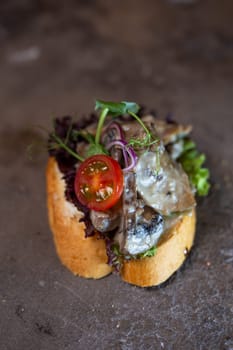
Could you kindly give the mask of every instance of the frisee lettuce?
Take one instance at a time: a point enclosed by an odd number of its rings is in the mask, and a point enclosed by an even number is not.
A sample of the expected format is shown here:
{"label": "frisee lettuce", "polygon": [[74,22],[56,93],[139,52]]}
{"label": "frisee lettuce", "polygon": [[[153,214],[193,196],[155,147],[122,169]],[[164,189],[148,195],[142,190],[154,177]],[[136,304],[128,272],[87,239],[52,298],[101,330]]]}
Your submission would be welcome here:
{"label": "frisee lettuce", "polygon": [[191,183],[195,188],[199,196],[205,196],[208,194],[210,187],[209,178],[210,174],[208,169],[203,167],[202,166],[206,159],[205,155],[197,150],[196,144],[192,140],[188,139],[184,139],[183,150],[181,155],[178,159],[182,166],[184,170],[187,174]]}

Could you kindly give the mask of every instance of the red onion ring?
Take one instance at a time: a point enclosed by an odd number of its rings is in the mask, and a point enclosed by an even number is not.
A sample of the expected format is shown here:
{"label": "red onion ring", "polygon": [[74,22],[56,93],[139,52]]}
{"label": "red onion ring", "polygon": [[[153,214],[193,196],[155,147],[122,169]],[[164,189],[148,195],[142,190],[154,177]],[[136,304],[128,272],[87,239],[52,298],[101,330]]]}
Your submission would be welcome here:
{"label": "red onion ring", "polygon": [[121,126],[117,122],[113,121],[109,123],[106,128],[104,132],[101,137],[101,141],[104,145],[105,141],[104,143],[104,138],[109,131],[111,130],[115,130],[116,133],[115,138],[117,140],[124,140],[124,132]]}
{"label": "red onion ring", "polygon": [[110,142],[106,147],[108,150],[113,147],[116,146],[117,146],[122,149],[124,160],[126,166],[127,167],[123,168],[124,173],[134,168],[137,162],[137,156],[132,147],[128,146],[126,141],[122,140],[117,140]]}

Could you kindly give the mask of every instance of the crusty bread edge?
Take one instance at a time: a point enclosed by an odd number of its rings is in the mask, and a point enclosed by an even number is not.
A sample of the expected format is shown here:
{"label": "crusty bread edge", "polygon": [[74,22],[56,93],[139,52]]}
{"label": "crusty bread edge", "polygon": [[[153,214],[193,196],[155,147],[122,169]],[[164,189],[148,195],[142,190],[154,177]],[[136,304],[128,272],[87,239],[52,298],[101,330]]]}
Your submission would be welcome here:
{"label": "crusty bread edge", "polygon": [[85,238],[85,232],[84,234],[85,224],[79,221],[83,214],[71,203],[66,200],[65,195],[65,182],[54,158],[50,157],[47,164],[46,176],[47,182],[47,204],[50,227],[53,234],[56,250],[61,262],[70,270],[75,274],[87,278],[92,278],[96,279],[101,278],[111,273],[112,269],[107,263],[107,259],[105,241],[97,235]]}
{"label": "crusty bread edge", "polygon": [[193,244],[195,233],[196,213],[194,208],[190,213],[180,217],[179,221],[166,232],[165,235],[157,247],[155,256],[138,260],[125,261],[121,270],[121,276],[124,281],[142,287],[156,286],[164,282],[176,271],[177,271],[184,261]]}
{"label": "crusty bread edge", "polygon": [[[84,232],[85,224],[79,221],[83,214],[72,204],[65,199],[65,182],[62,178],[62,174],[55,159],[51,156],[48,161],[46,174],[47,184],[47,201],[49,222],[53,235],[57,253],[62,263],[75,274],[87,278],[92,278],[96,279],[104,277],[112,272],[112,268],[107,264],[106,245],[104,239],[99,239],[98,234],[94,236],[86,238]],[[125,261],[121,269],[120,274],[123,280],[129,283],[142,287],[146,287],[158,285],[167,280],[182,264],[186,258],[188,252],[192,247],[195,235],[196,213],[194,208],[190,213],[180,217],[178,221],[165,235],[158,245],[155,256],[138,260]]]}

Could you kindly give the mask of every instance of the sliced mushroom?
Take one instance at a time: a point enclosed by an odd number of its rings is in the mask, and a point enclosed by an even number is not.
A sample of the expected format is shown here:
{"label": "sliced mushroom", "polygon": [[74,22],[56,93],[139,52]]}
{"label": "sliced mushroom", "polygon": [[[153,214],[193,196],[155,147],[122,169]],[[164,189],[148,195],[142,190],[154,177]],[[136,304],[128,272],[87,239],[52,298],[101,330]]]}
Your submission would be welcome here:
{"label": "sliced mushroom", "polygon": [[[151,115],[142,116],[142,120],[154,136],[158,136],[163,142],[166,145],[170,143],[173,143],[179,139],[189,135],[192,129],[192,125],[186,125],[175,123],[169,123],[165,120],[159,120]],[[132,138],[137,138],[142,140],[146,135],[145,131],[137,121],[127,121],[122,125],[123,131],[124,129],[126,139],[129,140]]]}
{"label": "sliced mushroom", "polygon": [[155,131],[158,137],[162,140],[165,145],[172,143],[179,139],[184,137],[190,134],[192,127],[191,125],[186,125],[175,123],[169,123],[165,120],[160,120],[151,115],[147,115],[142,118],[143,121],[147,124],[150,129]]}
{"label": "sliced mushroom", "polygon": [[122,123],[122,128],[125,134],[125,139],[128,141],[133,138],[134,139],[141,139],[141,140],[145,138],[146,134],[145,130],[142,127],[136,120],[132,120],[134,121],[128,121],[123,124]]}
{"label": "sliced mushroom", "polygon": [[155,246],[160,237],[163,232],[163,219],[161,215],[155,213],[153,209],[145,205],[145,203],[142,199],[138,199],[135,176],[135,172],[132,171],[125,174],[124,177],[125,182],[122,203],[123,207],[122,208],[123,216],[122,214],[120,229],[115,237],[115,241],[119,244],[120,250],[126,254],[134,255],[142,253]]}
{"label": "sliced mushroom", "polygon": [[125,243],[124,250],[132,255],[136,255],[144,252],[156,245],[156,244],[163,233],[164,229],[164,222],[163,217],[159,214],[155,214],[150,222],[144,223],[146,222],[137,222],[135,229],[128,232]]}
{"label": "sliced mushroom", "polygon": [[112,208],[106,211],[97,211],[91,210],[90,213],[90,219],[92,223],[96,230],[103,233],[111,231],[115,229],[120,225],[121,217],[121,210],[120,203],[119,203]]}
{"label": "sliced mushroom", "polygon": [[[146,203],[162,215],[169,215],[174,212],[180,212],[191,209],[195,205],[195,201],[189,182],[187,175],[183,170],[181,166],[172,160],[164,149],[161,146],[159,154],[154,152],[146,152],[140,156],[136,168],[136,179],[137,189]],[[155,157],[159,157],[159,169],[156,169],[156,164],[158,164],[158,159]]]}

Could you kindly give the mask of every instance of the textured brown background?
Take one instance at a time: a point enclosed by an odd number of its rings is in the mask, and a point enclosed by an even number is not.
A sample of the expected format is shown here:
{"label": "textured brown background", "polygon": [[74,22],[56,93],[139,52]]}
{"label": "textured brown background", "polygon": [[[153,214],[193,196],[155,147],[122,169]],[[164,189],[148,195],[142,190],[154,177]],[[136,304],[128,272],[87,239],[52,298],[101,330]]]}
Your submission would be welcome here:
{"label": "textured brown background", "polygon": [[[0,121],[0,350],[26,350],[120,349],[124,350],[151,349],[233,349],[233,236],[232,166],[233,62],[233,4],[231,0],[205,0],[184,2],[147,0],[101,1],[1,1],[0,8]],[[80,117],[92,110],[95,97],[116,100],[122,99],[135,101],[156,109],[162,117],[172,112],[177,120],[194,124],[194,137],[208,157],[208,166],[211,170],[213,186],[209,197],[199,201],[197,235],[193,252],[185,265],[163,288],[141,289],[125,284],[115,275],[96,281],[74,278],[59,262],[55,253],[46,213],[44,173],[47,155],[40,146],[34,146],[33,161],[28,160],[26,149],[29,144],[43,142],[44,134],[36,125],[49,129],[53,115],[73,114]]]}

